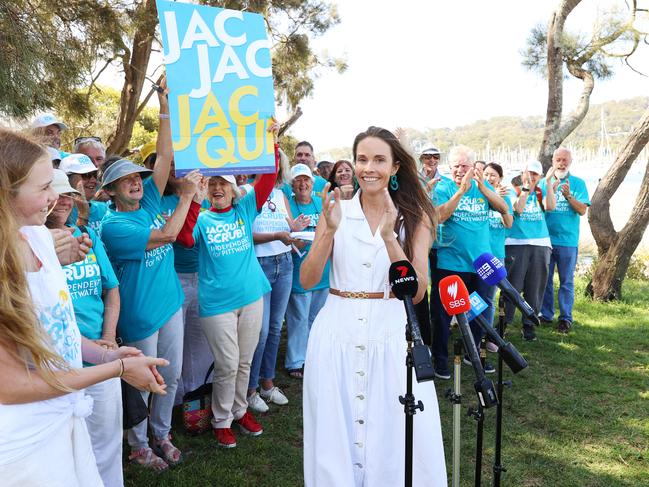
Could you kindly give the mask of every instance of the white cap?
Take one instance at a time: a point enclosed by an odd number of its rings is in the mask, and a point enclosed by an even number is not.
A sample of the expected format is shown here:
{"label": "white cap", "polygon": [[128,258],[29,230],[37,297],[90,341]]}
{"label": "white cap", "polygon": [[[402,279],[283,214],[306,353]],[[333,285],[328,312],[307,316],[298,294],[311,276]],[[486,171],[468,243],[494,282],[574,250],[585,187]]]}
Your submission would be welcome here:
{"label": "white cap", "polygon": [[441,154],[439,150],[433,146],[422,151],[420,155],[439,155]]}
{"label": "white cap", "polygon": [[314,177],[310,168],[305,164],[300,163],[295,165],[291,169],[291,179],[294,179],[299,176],[308,176],[314,182]]}
{"label": "white cap", "polygon": [[86,174],[92,172],[96,172],[98,169],[87,155],[76,153],[67,156],[62,159],[59,165],[59,169],[63,171],[67,174]]}
{"label": "white cap", "polygon": [[235,176],[233,175],[219,175],[215,177],[220,177],[227,181],[227,182],[236,186],[237,185]]}
{"label": "white cap", "polygon": [[58,120],[56,116],[50,113],[46,113],[38,116],[34,119],[32,123],[32,127],[35,128],[46,127],[52,125],[56,125],[62,130],[66,130],[68,129],[67,125]]}
{"label": "white cap", "polygon": [[53,169],[54,175],[53,180],[51,186],[58,194],[73,193],[81,194],[70,185],[68,178],[64,171],[57,169]]}
{"label": "white cap", "polygon": [[527,171],[536,173],[540,175],[543,175],[543,170],[542,166],[540,162],[536,160],[530,160],[526,165],[525,170]]}

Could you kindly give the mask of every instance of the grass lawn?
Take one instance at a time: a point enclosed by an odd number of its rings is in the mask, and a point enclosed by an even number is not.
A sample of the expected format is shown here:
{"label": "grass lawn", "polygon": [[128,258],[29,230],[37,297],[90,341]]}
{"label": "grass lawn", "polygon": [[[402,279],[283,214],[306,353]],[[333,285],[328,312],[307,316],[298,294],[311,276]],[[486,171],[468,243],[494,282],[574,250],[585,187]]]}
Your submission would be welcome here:
{"label": "grass lawn", "polygon": [[[649,282],[625,282],[623,302],[605,304],[593,302],[583,297],[584,282],[578,281],[576,290],[575,325],[569,336],[560,335],[549,324],[537,329],[538,342],[523,343],[518,324],[509,329],[508,337],[529,361],[529,367],[515,376],[507,369],[503,378],[513,380],[513,387],[504,389],[503,464],[508,470],[502,474],[502,485],[531,487],[550,486],[580,487],[649,486],[649,297]],[[175,418],[174,436],[177,444],[186,454],[184,463],[160,475],[145,472],[135,466],[125,465],[126,486],[302,486],[301,381],[289,378],[283,372],[278,374],[277,382],[291,402],[285,407],[272,406],[268,413],[258,417],[264,428],[264,434],[256,439],[239,436],[237,449],[227,450],[218,449],[210,433],[194,438],[183,433],[180,417]],[[469,366],[463,366],[462,467],[462,486],[472,486],[475,454],[475,421],[466,416],[467,407],[476,405],[472,372]],[[440,406],[449,480],[451,474],[452,408],[444,394],[452,382],[436,380],[436,384]],[[490,485],[494,448],[495,408],[486,411],[483,462],[483,485]],[[490,354],[490,359],[495,362],[497,356]]]}

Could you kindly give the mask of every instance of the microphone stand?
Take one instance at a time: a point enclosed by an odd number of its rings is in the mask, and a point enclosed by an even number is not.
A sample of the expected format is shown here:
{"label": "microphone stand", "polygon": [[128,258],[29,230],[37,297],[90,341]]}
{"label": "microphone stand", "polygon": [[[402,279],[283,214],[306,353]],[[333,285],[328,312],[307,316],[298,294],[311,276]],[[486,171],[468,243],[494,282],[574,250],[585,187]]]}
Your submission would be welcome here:
{"label": "microphone stand", "polygon": [[[476,420],[476,447],[475,462],[474,485],[477,487],[481,487],[481,476],[482,460],[483,446],[484,416],[484,409],[480,401],[478,402],[477,408],[473,410],[469,407],[468,414],[469,416]],[[485,342],[483,338],[480,343],[480,360],[483,367],[484,367],[486,356]]]}
{"label": "microphone stand", "polygon": [[[499,353],[498,360],[497,383],[497,391],[498,403],[496,409],[495,453],[493,467],[493,487],[500,487],[501,473],[508,471],[502,464],[501,460],[502,448],[502,425],[503,403],[503,391],[505,385],[511,386],[511,381],[503,382],[503,357]],[[505,318],[504,297],[501,295],[498,302],[499,311],[498,328],[499,335],[504,339],[505,325]]]}
{"label": "microphone stand", "polygon": [[450,388],[446,391],[446,396],[453,405],[453,439],[452,462],[452,487],[460,487],[460,468],[461,424],[461,403],[462,399],[461,390],[461,369],[463,354],[463,347],[461,338],[457,338],[454,343],[454,386],[452,391]]}
{"label": "microphone stand", "polygon": [[416,374],[418,382],[430,380],[435,376],[429,350],[423,343],[420,332],[419,326],[411,299],[405,298],[404,302],[407,313],[406,337],[407,343],[407,354],[406,359],[407,373],[406,396],[399,396],[399,402],[404,406],[405,422],[405,487],[412,487],[413,467],[413,416],[417,413],[417,409],[423,412],[424,406],[421,400],[416,402],[412,389],[413,368]]}

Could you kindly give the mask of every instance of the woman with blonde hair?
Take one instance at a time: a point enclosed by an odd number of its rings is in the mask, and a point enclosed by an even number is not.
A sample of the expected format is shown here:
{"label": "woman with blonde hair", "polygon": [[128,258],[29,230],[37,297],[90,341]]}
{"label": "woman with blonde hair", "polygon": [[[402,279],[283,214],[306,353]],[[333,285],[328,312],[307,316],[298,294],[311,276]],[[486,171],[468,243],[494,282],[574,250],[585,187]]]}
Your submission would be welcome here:
{"label": "woman with blonde hair", "polygon": [[[65,277],[57,258],[50,232],[43,226],[49,209],[56,201],[58,195],[52,188],[53,170],[48,152],[34,141],[11,131],[0,129],[0,266],[0,432],[0,477],[4,485],[96,486],[101,485],[84,418],[92,412],[92,404],[83,393],[83,388],[118,376],[139,388],[164,394],[166,386],[154,366],[167,364],[166,360],[144,357],[138,349],[126,347],[110,351],[81,337],[77,326]],[[98,365],[82,369],[82,360]]]}

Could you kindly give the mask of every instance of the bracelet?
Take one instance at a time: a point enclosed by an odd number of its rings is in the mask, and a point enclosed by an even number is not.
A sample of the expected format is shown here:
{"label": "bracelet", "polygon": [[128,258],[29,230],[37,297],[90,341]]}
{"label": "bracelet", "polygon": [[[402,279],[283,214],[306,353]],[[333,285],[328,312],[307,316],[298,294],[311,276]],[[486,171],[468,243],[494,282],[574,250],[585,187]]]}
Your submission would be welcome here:
{"label": "bracelet", "polygon": [[124,364],[122,358],[118,359],[120,364],[120,371],[118,377],[119,378],[123,377],[124,371]]}
{"label": "bracelet", "polygon": [[522,187],[521,190],[523,192],[528,192],[531,190],[528,188]]}
{"label": "bracelet", "polygon": [[160,113],[159,116],[160,119],[170,119],[170,115],[166,113]]}

